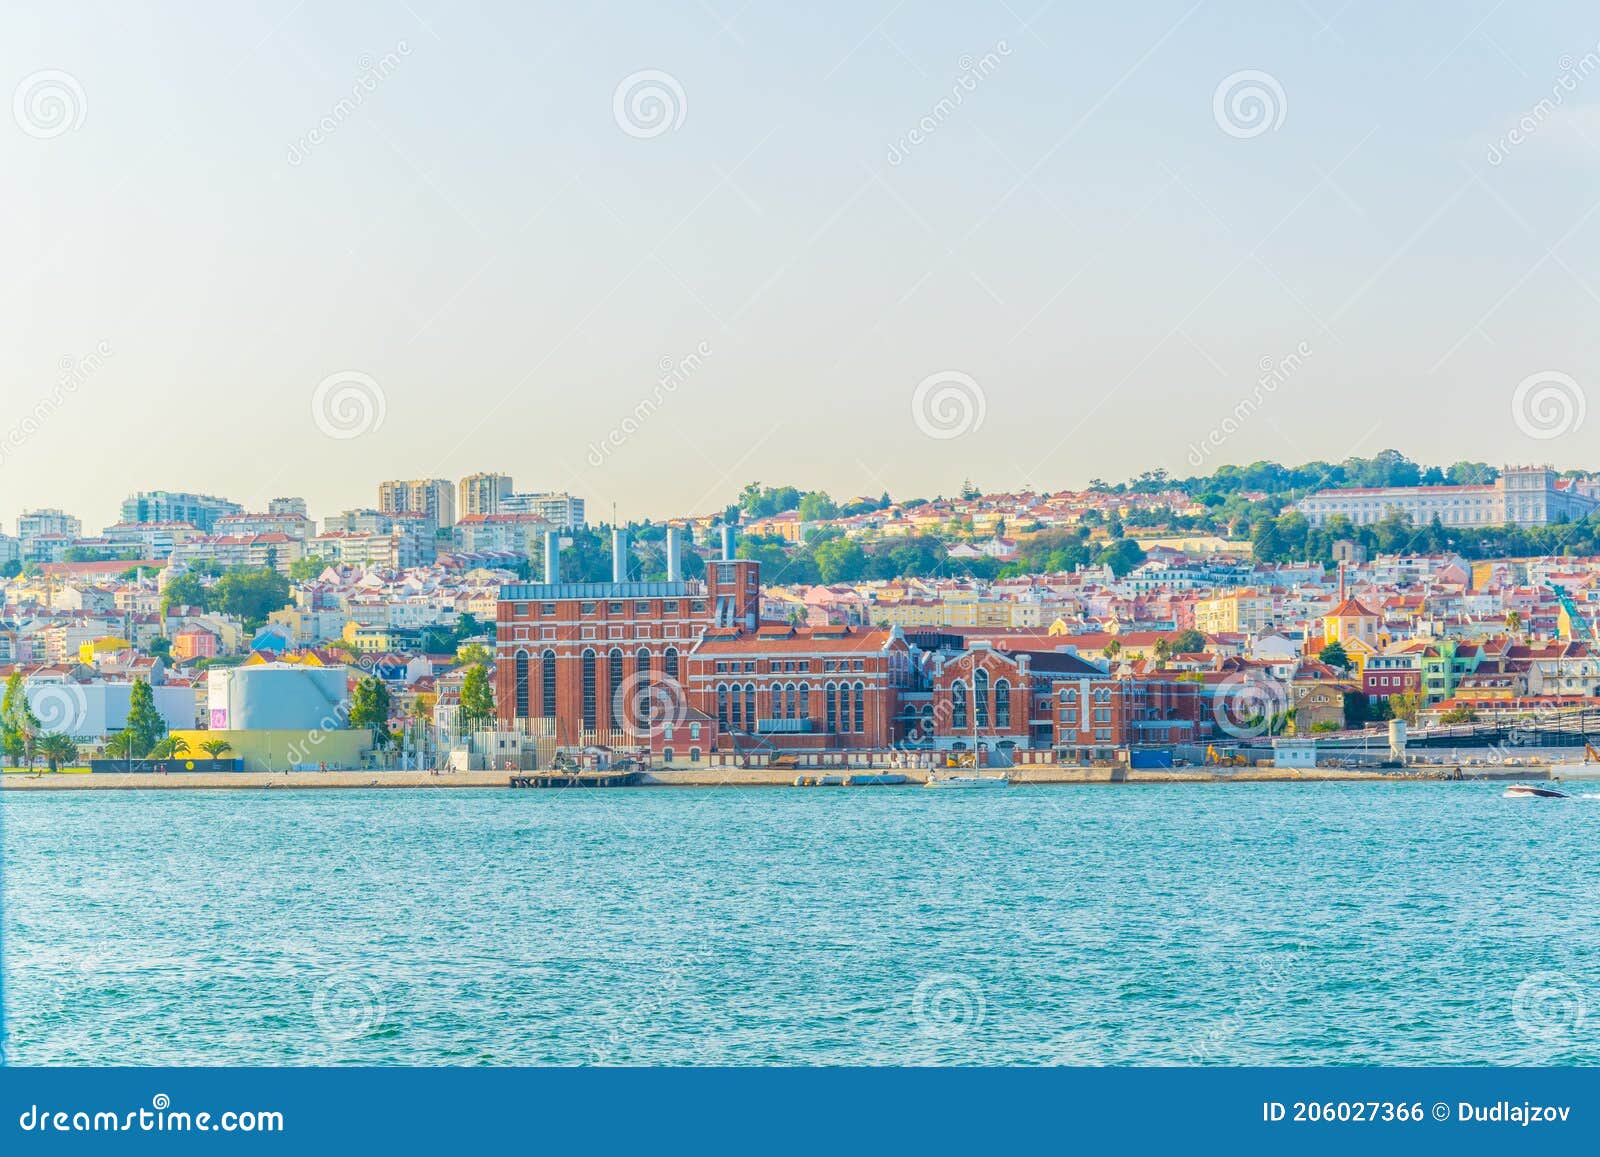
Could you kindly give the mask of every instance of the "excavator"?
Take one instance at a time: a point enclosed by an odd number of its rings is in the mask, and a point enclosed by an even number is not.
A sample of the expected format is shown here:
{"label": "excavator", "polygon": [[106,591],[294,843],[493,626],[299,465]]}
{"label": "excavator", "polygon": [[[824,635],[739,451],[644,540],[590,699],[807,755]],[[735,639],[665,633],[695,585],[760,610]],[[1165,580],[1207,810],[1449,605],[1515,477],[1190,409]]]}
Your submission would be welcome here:
{"label": "excavator", "polygon": [[1247,757],[1241,753],[1222,753],[1213,745],[1208,745],[1206,752],[1206,761],[1207,765],[1230,766],[1246,766],[1248,762]]}

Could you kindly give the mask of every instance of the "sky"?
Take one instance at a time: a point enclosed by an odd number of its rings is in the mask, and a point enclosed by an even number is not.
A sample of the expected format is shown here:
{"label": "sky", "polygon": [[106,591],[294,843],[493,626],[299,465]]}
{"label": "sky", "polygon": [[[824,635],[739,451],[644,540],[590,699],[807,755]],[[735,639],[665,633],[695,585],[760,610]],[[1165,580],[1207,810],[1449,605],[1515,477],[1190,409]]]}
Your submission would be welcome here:
{"label": "sky", "polygon": [[1037,3],[509,3],[121,3],[11,4],[0,18],[0,82],[13,100],[0,125],[0,525],[33,506],[64,506],[97,530],[131,491],[156,487],[222,494],[257,510],[273,495],[305,496],[315,515],[375,504],[380,479],[510,472],[519,490],[569,490],[589,499],[591,518],[661,517],[714,511],[751,481],[901,498],[954,493],[968,477],[987,490],[1073,487],[1159,468],[1187,476],[1226,462],[1334,460],[1393,447],[1429,464],[1468,459],[1590,467],[1588,399],[1600,357],[1600,13],[1581,3]]}

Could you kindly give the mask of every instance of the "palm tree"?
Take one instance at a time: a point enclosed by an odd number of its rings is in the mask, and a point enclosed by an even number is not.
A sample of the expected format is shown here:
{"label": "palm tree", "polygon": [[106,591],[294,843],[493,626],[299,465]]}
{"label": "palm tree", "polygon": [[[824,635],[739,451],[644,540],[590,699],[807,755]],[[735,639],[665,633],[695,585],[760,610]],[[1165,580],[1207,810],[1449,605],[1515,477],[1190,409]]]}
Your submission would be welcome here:
{"label": "palm tree", "polygon": [[179,737],[169,735],[156,743],[149,752],[147,758],[153,760],[163,760],[183,757],[189,754],[191,750],[187,741]]}
{"label": "palm tree", "polygon": [[228,741],[219,739],[203,741],[200,745],[201,749],[213,760],[221,758],[224,753],[232,750],[231,745]]}
{"label": "palm tree", "polygon": [[70,736],[59,732],[52,732],[40,737],[37,743],[37,751],[46,761],[50,772],[54,773],[63,765],[76,760],[78,753],[77,746]]}

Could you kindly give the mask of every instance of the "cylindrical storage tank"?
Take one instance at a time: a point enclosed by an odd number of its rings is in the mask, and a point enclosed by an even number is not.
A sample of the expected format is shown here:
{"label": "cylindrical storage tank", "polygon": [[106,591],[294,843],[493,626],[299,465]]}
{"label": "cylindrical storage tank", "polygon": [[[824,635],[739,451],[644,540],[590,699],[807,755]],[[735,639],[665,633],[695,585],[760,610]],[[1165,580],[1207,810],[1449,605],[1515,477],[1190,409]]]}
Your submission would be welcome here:
{"label": "cylindrical storage tank", "polygon": [[232,669],[227,687],[227,726],[234,730],[306,730],[342,728],[349,708],[348,670],[345,666],[312,667],[295,664],[265,664]]}

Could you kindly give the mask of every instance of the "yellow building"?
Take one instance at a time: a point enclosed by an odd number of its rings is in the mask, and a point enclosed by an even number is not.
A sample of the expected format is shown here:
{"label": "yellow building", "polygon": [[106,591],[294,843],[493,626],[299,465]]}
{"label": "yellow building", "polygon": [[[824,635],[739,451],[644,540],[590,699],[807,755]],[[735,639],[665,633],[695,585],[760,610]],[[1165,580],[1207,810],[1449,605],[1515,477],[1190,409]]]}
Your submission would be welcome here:
{"label": "yellow building", "polygon": [[1378,615],[1353,598],[1347,598],[1324,617],[1323,647],[1339,642],[1352,664],[1355,675],[1359,678],[1368,659],[1382,650],[1383,642],[1379,632],[1380,620]]}
{"label": "yellow building", "polygon": [[220,740],[229,744],[229,750],[222,752],[220,758],[242,760],[246,771],[280,772],[297,769],[360,769],[372,747],[371,731],[362,728],[350,730],[173,730],[170,735],[186,743],[191,758],[208,758],[202,744]]}
{"label": "yellow building", "polygon": [[1240,591],[1228,595],[1197,601],[1194,606],[1195,628],[1203,633],[1212,635],[1224,633],[1260,633],[1275,623],[1273,600],[1252,591]]}

